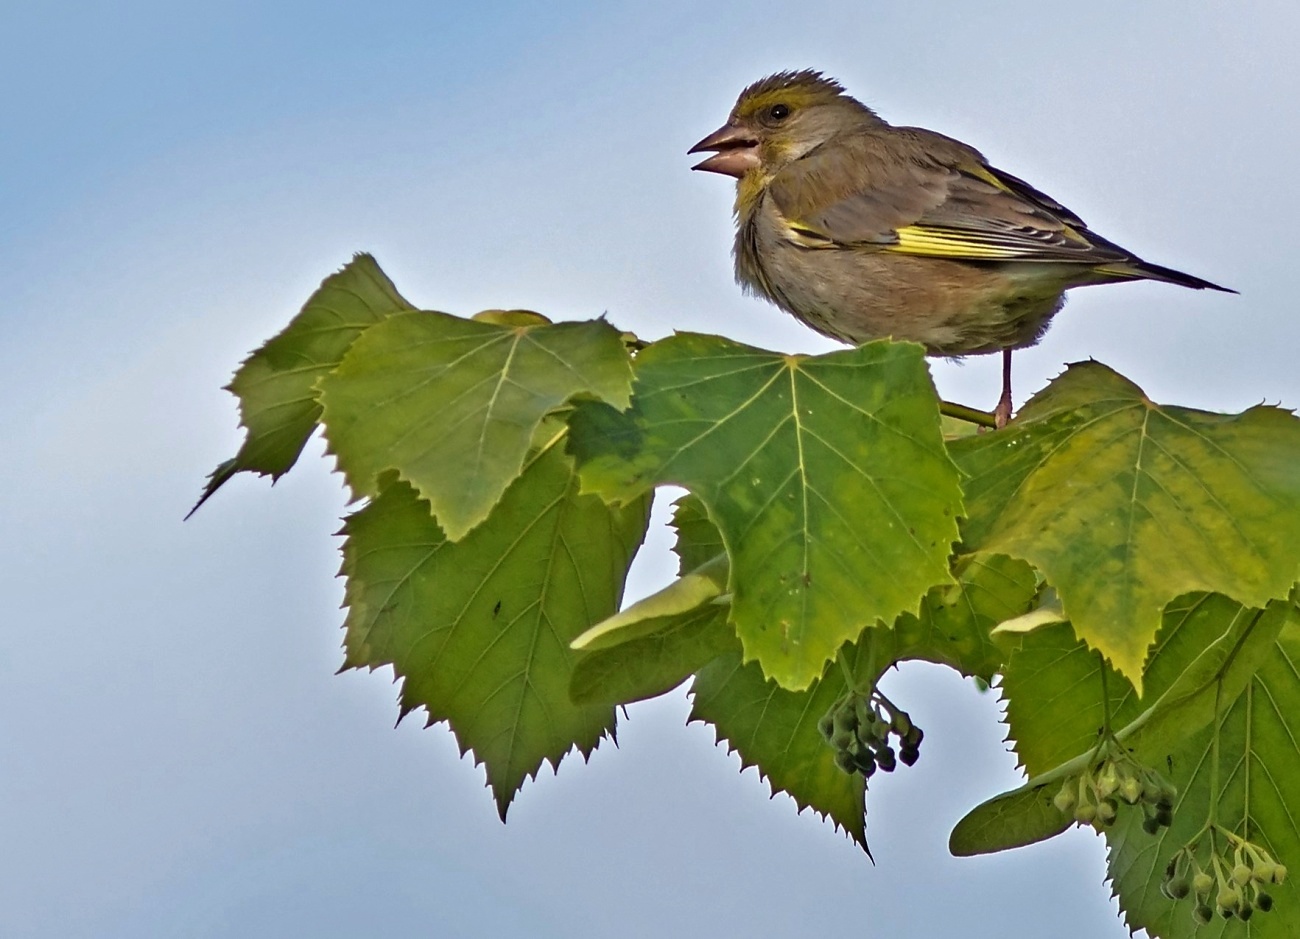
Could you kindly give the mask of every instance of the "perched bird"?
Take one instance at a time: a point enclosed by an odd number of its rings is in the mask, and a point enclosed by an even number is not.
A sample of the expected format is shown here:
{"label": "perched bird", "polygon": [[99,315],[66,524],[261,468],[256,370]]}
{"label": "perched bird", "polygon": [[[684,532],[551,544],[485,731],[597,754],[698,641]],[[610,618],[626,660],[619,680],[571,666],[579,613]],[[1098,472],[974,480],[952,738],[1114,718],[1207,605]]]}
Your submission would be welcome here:
{"label": "perched bird", "polygon": [[975,148],[930,130],[890,125],[818,71],[781,71],[743,90],[725,125],[689,149],[713,154],[692,168],[737,177],[735,259],[736,279],[748,291],[762,296],[825,335],[854,344],[885,337],[920,342],[931,355],[952,356],[1003,351],[1003,391],[994,415],[999,428],[1011,418],[1010,351],[1037,343],[1072,287],[1144,279],[1235,293],[1198,277],[1149,263],[1091,231],[1076,214],[1022,180],[989,164]]}

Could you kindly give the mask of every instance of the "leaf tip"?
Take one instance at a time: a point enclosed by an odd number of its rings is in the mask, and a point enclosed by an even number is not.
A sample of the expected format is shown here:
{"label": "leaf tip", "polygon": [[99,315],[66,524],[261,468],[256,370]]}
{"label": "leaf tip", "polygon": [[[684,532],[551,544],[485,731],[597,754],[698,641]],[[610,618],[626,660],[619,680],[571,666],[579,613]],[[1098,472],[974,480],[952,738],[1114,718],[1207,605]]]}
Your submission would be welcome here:
{"label": "leaf tip", "polygon": [[184,517],[182,521],[188,521],[211,496],[239,471],[238,458],[232,458],[222,462],[210,473],[201,495],[195,504]]}

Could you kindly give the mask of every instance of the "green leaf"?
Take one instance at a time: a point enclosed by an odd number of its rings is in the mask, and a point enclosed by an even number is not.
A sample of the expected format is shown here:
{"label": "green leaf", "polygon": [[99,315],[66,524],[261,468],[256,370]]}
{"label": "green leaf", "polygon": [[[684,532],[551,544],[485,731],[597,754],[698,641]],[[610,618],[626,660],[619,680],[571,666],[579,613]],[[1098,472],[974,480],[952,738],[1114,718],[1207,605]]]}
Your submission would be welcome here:
{"label": "green leaf", "polygon": [[1236,416],[1154,405],[1139,388],[1099,363],[1076,364],[1030,401],[1008,429],[953,442],[949,448],[969,479],[965,487],[969,517],[963,529],[965,547],[981,553],[1002,553],[1028,560],[1056,589],[1077,633],[1141,688],[1143,664],[1167,602],[1192,591],[1220,592],[1253,607],[1287,595],[1300,568],[1300,423],[1287,411],[1261,405]]}
{"label": "green leaf", "polygon": [[584,489],[614,499],[630,499],[660,483],[681,485],[694,492],[721,533],[731,564],[732,616],[748,660],[758,659],[764,672],[788,689],[808,688],[840,646],[858,637],[862,629],[918,609],[922,596],[934,584],[951,582],[947,564],[961,507],[957,476],[940,439],[936,397],[919,346],[881,342],[815,357],[781,355],[710,336],[680,334],[649,346],[637,356],[633,408],[626,415],[598,405],[581,405],[573,415],[571,448],[579,457]]}
{"label": "green leaf", "polygon": [[[1145,928],[1150,935],[1168,939],[1214,936],[1239,936],[1257,939],[1289,939],[1297,934],[1300,917],[1300,891],[1295,873],[1300,860],[1300,743],[1300,613],[1287,605],[1285,626],[1274,639],[1257,672],[1223,714],[1218,758],[1219,792],[1216,800],[1211,793],[1214,766],[1213,725],[1206,728],[1170,753],[1164,769],[1179,789],[1172,826],[1153,838],[1141,829],[1141,813],[1122,814],[1117,824],[1107,831],[1110,878],[1130,929]],[[1256,912],[1247,924],[1215,918],[1215,925],[1194,930],[1189,902],[1172,903],[1155,890],[1173,853],[1198,833],[1214,800],[1219,824],[1262,845],[1293,872],[1285,884],[1267,888],[1275,900],[1272,913]],[[1200,859],[1204,862],[1208,841],[1203,835]]]}
{"label": "green leaf", "polygon": [[1170,603],[1147,672],[1147,695],[1140,700],[1130,684],[1100,661],[1098,654],[1075,637],[1068,623],[1049,626],[1024,637],[1019,648],[1011,654],[1002,684],[1007,703],[1007,720],[1019,759],[1030,775],[1038,775],[1092,747],[1106,719],[1102,695],[1103,670],[1110,700],[1111,726],[1126,729],[1146,713],[1142,735],[1125,739],[1132,748],[1141,745],[1149,759],[1163,759],[1164,750],[1211,721],[1215,685],[1220,677],[1226,677],[1226,693],[1235,697],[1260,662],[1282,622],[1277,611],[1268,615],[1217,594],[1192,594]]}
{"label": "green leaf", "polygon": [[618,509],[578,492],[576,478],[558,443],[533,455],[486,521],[459,542],[448,541],[424,501],[404,482],[389,479],[372,502],[346,520],[343,573],[347,578],[346,667],[392,665],[403,682],[400,701],[402,715],[424,706],[430,723],[447,720],[461,745],[483,763],[503,819],[514,792],[548,760],[554,768],[573,746],[586,756],[615,724],[612,707],[573,704],[568,693],[576,655],[568,646],[573,637],[618,607],[628,566],[645,532],[649,500],[640,500]]}
{"label": "green leaf", "polygon": [[833,669],[803,692],[788,691],[766,678],[757,663],[743,664],[738,653],[714,660],[697,674],[691,690],[693,701],[691,719],[713,724],[719,741],[725,741],[741,758],[742,768],[755,766],[773,790],[792,795],[800,811],[809,807],[844,830],[865,852],[865,783],[861,775],[844,773],[835,763],[834,752],[818,731],[817,722],[849,688],[840,669]]}
{"label": "green leaf", "polygon": [[324,281],[289,325],[245,360],[226,389],[238,396],[242,424],[248,432],[238,454],[215,469],[191,514],[237,472],[251,471],[277,479],[293,466],[314,429],[321,414],[314,387],[319,378],[336,367],[359,334],[393,314],[412,309],[369,254],[358,254],[347,266]]}
{"label": "green leaf", "polygon": [[999,623],[1023,613],[1034,600],[1037,589],[1035,573],[1025,562],[1002,556],[960,558],[954,567],[957,583],[933,588],[924,599],[919,616],[907,612],[899,617],[893,629],[869,632],[862,641],[874,644],[875,660],[883,667],[895,661],[921,660],[949,666],[963,674],[990,681],[1004,665],[1006,655],[990,635]]}
{"label": "green leaf", "polygon": [[716,526],[709,518],[706,507],[697,497],[687,493],[675,502],[672,524],[677,536],[673,550],[679,560],[679,576],[703,567],[721,555],[725,557],[725,546]]}
{"label": "green leaf", "polygon": [[[1122,730],[1123,739],[1135,755],[1153,766],[1198,729],[1211,723],[1241,694],[1264,661],[1273,654],[1276,639],[1296,612],[1290,603],[1274,601],[1263,610],[1239,608],[1232,612],[1220,637],[1202,645],[1194,635],[1196,613],[1192,614],[1184,633],[1170,637],[1169,643],[1187,642],[1195,656],[1191,663],[1181,670],[1165,692]],[[1162,670],[1172,676],[1181,656],[1172,650],[1151,672],[1164,683],[1168,676],[1156,674]],[[1121,709],[1133,699],[1131,692]]]}
{"label": "green leaf", "polygon": [[[742,760],[742,767],[755,766],[774,791],[790,793],[800,810],[810,806],[823,818],[829,817],[865,850],[865,783],[861,775],[845,773],[835,765],[834,754],[817,729],[817,722],[849,688],[843,669],[834,669],[804,692],[789,692],[766,678],[757,663],[743,664],[734,629],[725,623],[729,647],[706,663],[701,661],[691,669],[698,672],[691,689],[692,705],[691,719],[713,724],[718,741],[725,739]],[[674,549],[684,570],[689,565],[708,564],[722,546],[720,533],[709,520],[703,503],[690,493],[676,502],[673,523],[678,535]],[[857,662],[865,656],[860,646],[845,649],[846,662]],[[726,608],[712,603],[700,609],[700,615],[717,615]],[[715,622],[711,628],[722,646],[722,634]]]}
{"label": "green leaf", "polygon": [[[1052,623],[1019,637],[1019,645],[1011,653],[1000,685],[1006,704],[1006,719],[1019,764],[1032,779],[1094,747],[1105,720],[1106,702],[1102,694],[1102,670],[1106,669],[1109,703],[1117,729],[1138,715],[1138,699],[1129,700],[1132,685],[1104,664],[1098,653],[1077,637],[1069,623]],[[1220,602],[1238,611],[1240,606],[1220,596]]]}
{"label": "green leaf", "polygon": [[1011,732],[1019,758],[1033,777],[1023,786],[984,802],[959,822],[949,841],[953,852],[962,855],[988,853],[1032,843],[1064,831],[1070,821],[1058,813],[1055,823],[1045,808],[1055,794],[1055,784],[1091,765],[1099,733],[1106,721],[1102,690],[1107,689],[1116,736],[1139,761],[1160,771],[1170,750],[1213,720],[1216,706],[1226,708],[1240,693],[1265,657],[1290,614],[1290,604],[1273,603],[1266,611],[1252,610],[1219,595],[1196,595],[1171,604],[1148,670],[1148,705],[1144,709],[1133,688],[1069,633],[1068,625],[1054,625],[1024,635],[1022,648],[1012,655],[1003,683]]}
{"label": "green leaf", "polygon": [[592,395],[623,407],[628,399],[632,373],[620,333],[604,321],[530,325],[517,315],[503,324],[467,320],[440,313],[412,312],[392,317],[360,338],[336,370],[320,382],[326,438],[356,496],[377,494],[380,476],[393,469],[427,500],[448,537],[455,542],[486,518],[512,480],[519,475],[535,431],[548,413],[576,395]]}

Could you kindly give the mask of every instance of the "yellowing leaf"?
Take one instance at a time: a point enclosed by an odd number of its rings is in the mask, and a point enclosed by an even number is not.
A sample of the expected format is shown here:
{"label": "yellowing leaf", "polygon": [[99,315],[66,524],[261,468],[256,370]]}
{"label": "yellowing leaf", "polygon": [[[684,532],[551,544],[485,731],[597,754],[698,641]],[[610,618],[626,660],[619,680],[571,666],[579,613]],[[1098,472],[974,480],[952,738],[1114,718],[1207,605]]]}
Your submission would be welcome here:
{"label": "yellowing leaf", "polygon": [[1166,603],[1191,591],[1220,592],[1252,607],[1287,595],[1300,570],[1300,421],[1287,411],[1261,405],[1234,416],[1152,404],[1138,387],[1097,362],[1075,365],[1027,404],[1016,421],[1005,430],[953,442],[950,450],[969,478],[965,486],[968,519],[962,530],[966,550],[1008,554],[1031,562],[1056,590],[1078,635],[1105,654],[1126,677],[1141,687],[1143,665]]}

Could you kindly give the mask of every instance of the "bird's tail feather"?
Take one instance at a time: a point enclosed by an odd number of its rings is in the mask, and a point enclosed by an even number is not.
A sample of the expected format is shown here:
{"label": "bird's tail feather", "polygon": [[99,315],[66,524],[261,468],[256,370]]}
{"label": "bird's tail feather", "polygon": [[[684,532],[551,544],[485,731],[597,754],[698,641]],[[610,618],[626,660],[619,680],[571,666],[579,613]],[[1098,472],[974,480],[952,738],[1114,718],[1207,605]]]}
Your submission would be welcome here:
{"label": "bird's tail feather", "polygon": [[1147,279],[1175,284],[1197,290],[1206,289],[1237,294],[1237,291],[1173,269],[1134,259],[1128,263],[1102,266],[1095,269],[1097,273],[1128,279]]}

